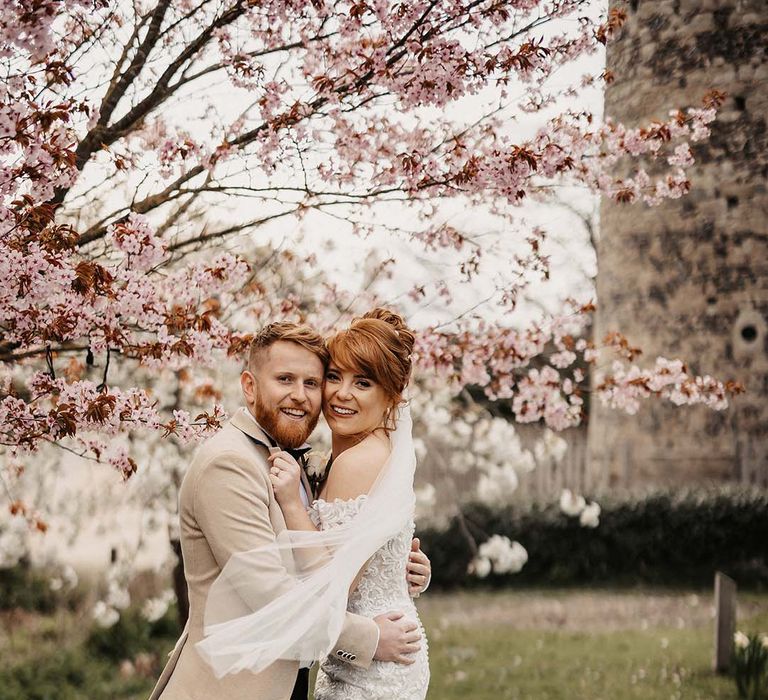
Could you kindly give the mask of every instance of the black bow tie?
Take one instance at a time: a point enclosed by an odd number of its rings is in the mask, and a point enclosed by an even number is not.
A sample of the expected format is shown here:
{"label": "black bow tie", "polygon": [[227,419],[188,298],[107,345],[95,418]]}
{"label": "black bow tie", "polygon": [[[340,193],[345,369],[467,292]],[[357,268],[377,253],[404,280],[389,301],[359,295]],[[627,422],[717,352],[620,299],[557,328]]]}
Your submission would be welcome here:
{"label": "black bow tie", "polygon": [[308,446],[296,448],[281,448],[286,452],[290,454],[299,464],[302,464],[303,459],[305,455],[312,449]]}
{"label": "black bow tie", "polygon": [[290,454],[299,464],[303,464],[303,458],[311,449],[311,447],[307,445],[296,448],[286,448],[279,445],[272,437],[265,433],[264,433],[269,442],[268,444],[259,439],[252,436],[251,437],[256,443],[262,445],[268,449],[273,448],[277,448]]}

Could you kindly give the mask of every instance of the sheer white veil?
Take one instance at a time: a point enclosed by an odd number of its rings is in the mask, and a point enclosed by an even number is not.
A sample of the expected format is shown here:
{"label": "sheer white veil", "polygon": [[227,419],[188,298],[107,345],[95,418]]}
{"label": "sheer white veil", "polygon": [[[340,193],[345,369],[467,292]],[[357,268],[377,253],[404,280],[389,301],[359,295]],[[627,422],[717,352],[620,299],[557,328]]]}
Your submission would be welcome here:
{"label": "sheer white veil", "polygon": [[232,555],[209,591],[204,616],[204,639],[195,646],[218,678],[244,670],[260,672],[278,659],[298,660],[304,666],[331,653],[342,631],[350,586],[359,571],[377,550],[409,524],[414,516],[415,500],[413,484],[416,459],[414,450],[410,409],[406,406],[399,409],[395,430],[390,433],[391,453],[355,517],[346,525],[324,531],[282,531],[270,545]]}

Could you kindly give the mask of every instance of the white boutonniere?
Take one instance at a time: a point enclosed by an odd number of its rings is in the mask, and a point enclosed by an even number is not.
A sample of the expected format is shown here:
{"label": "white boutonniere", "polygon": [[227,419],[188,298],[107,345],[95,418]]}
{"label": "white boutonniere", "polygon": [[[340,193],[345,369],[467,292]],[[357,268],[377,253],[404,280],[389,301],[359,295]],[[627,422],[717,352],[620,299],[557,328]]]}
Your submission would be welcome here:
{"label": "white boutonniere", "polygon": [[330,458],[330,452],[322,452],[314,450],[308,452],[306,458],[306,472],[308,477],[318,478],[324,476],[326,471],[328,462]]}
{"label": "white boutonniere", "polygon": [[331,451],[323,452],[313,450],[306,454],[305,471],[315,496],[319,493],[319,487],[324,481],[326,477],[331,457]]}

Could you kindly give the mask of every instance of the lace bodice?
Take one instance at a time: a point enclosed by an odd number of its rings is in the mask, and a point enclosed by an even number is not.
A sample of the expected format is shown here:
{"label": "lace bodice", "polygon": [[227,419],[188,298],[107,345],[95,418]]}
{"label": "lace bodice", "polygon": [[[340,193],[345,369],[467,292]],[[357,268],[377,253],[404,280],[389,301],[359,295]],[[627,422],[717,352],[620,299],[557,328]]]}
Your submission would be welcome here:
{"label": "lace bodice", "polygon": [[[408,593],[406,577],[406,567],[414,526],[412,520],[398,535],[390,540],[373,555],[359,581],[356,589],[350,596],[348,610],[366,616],[371,617],[390,610],[397,606],[405,606],[410,610],[415,609]],[[326,530],[346,524],[357,514],[368,496],[364,494],[355,499],[347,500],[336,499],[330,502],[319,499],[314,502],[310,515],[315,525],[321,529]]]}
{"label": "lace bodice", "polygon": [[[396,609],[418,622],[422,635],[421,649],[416,655],[416,663],[408,665],[374,661],[368,669],[362,669],[332,657],[326,659],[318,671],[314,700],[422,700],[426,695],[429,679],[429,672],[426,636],[419,620],[415,606],[408,592],[406,567],[415,525],[412,520],[398,534],[383,545],[371,558],[348,602],[348,611],[371,618]],[[323,531],[348,524],[359,511],[368,497],[364,494],[355,499],[326,501],[318,498],[308,512],[314,524]]]}

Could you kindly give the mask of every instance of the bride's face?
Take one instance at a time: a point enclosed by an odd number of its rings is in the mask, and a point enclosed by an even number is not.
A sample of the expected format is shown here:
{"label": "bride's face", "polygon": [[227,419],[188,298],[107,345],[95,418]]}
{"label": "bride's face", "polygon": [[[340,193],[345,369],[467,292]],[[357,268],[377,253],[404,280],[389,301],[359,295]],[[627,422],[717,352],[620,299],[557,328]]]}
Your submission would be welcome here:
{"label": "bride's face", "polygon": [[384,418],[389,403],[385,392],[382,387],[370,378],[355,370],[342,369],[331,361],[326,372],[323,393],[322,411],[333,434],[348,436],[368,433],[384,424]]}

